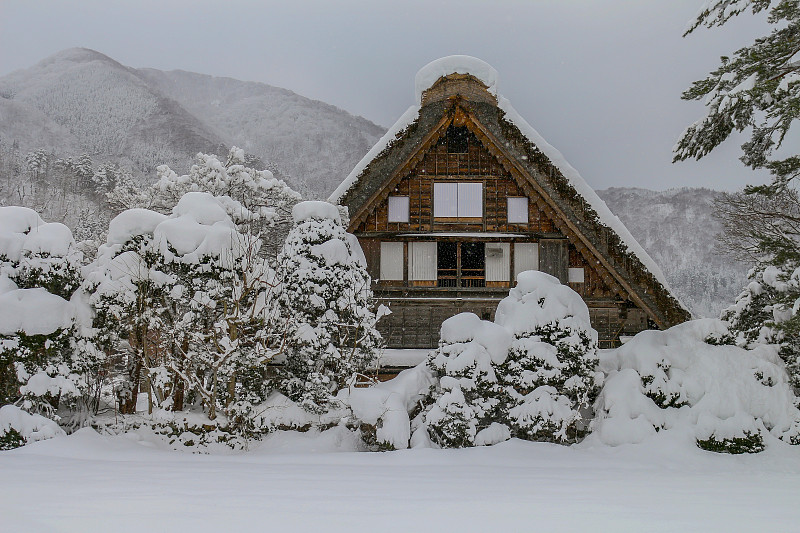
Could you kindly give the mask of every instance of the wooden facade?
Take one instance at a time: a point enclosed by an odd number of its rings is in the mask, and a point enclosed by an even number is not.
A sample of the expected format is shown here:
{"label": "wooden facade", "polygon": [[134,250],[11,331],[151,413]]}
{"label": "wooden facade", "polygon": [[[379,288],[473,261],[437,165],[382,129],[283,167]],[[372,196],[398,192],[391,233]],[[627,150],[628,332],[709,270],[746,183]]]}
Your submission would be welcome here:
{"label": "wooden facade", "polygon": [[424,348],[437,346],[441,321],[459,312],[470,311],[490,320],[500,300],[508,294],[518,270],[535,268],[553,275],[579,293],[589,305],[592,324],[599,334],[601,347],[616,346],[622,336],[631,335],[648,328],[665,327],[687,319],[689,315],[637,258],[623,247],[619,236],[606,227],[558,169],[511,123],[505,120],[494,98],[482,83],[470,75],[444,76],[423,95],[418,118],[369,164],[338,201],[348,207],[351,218],[348,230],[357,236],[364,250],[377,298],[394,312],[379,323],[389,347]]}

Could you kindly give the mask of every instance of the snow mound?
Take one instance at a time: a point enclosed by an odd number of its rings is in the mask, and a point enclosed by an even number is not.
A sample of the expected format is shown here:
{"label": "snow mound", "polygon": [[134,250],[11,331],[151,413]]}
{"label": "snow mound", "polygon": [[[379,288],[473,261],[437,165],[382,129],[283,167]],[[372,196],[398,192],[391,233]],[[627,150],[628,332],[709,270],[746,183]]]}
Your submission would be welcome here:
{"label": "snow mound", "polygon": [[376,427],[375,439],[377,444],[395,449],[408,449],[411,436],[411,425],[409,414],[416,408],[418,403],[426,394],[435,381],[433,374],[427,365],[423,364],[413,368],[407,369],[391,380],[364,388],[350,388],[341,390],[338,394],[338,398],[352,409],[354,416],[363,423]]}
{"label": "snow mound", "polygon": [[511,341],[511,332],[501,325],[481,320],[476,314],[467,312],[458,314],[444,321],[441,326],[440,335],[441,341],[449,344],[474,342],[487,351],[493,364],[500,364],[505,361]]}
{"label": "snow mound", "polygon": [[156,226],[167,218],[166,215],[146,209],[138,208],[129,209],[121,213],[110,222],[107,240],[108,244],[121,244],[127,241],[132,237],[138,235],[152,234]]}
{"label": "snow mound", "polygon": [[575,326],[590,333],[593,340],[597,342],[597,332],[591,328],[588,308],[580,295],[553,276],[539,271],[525,271],[518,275],[516,286],[509,291],[509,296],[503,299],[498,306],[495,317],[495,322],[507,328],[515,334],[533,331],[537,328],[560,320],[564,321],[565,325]]}
{"label": "snow mound", "polygon": [[0,438],[8,434],[10,430],[14,430],[24,439],[24,443],[29,443],[52,438],[59,436],[66,436],[66,433],[54,421],[37,414],[30,414],[16,406],[12,405],[5,405],[0,408]]}
{"label": "snow mound", "polygon": [[334,221],[337,225],[341,225],[341,218],[337,206],[331,203],[322,201],[305,201],[297,204],[293,207],[292,212],[294,223],[298,224],[306,220],[314,218],[319,219],[329,219]]}
{"label": "snow mound", "polygon": [[72,232],[66,225],[59,223],[44,223],[31,229],[26,238],[21,251],[42,254],[48,254],[52,256],[66,256],[74,243]]}
{"label": "snow mound", "polygon": [[27,233],[31,229],[40,225],[45,224],[37,212],[29,208],[18,206],[8,206],[4,207],[0,207],[0,227],[5,231],[17,233]]}
{"label": "snow mound", "polygon": [[189,192],[183,196],[173,210],[172,215],[158,224],[153,231],[153,236],[161,251],[168,260],[172,258],[171,249],[177,252],[180,261],[184,263],[197,263],[204,257],[216,257],[224,261],[240,256],[244,251],[240,242],[240,237],[233,222],[222,205],[228,198],[219,198],[204,192]]}
{"label": "snow mound", "polygon": [[0,207],[0,257],[13,262],[19,261],[22,255],[39,254],[65,257],[75,243],[71,232],[67,226],[59,223],[45,223],[34,210],[16,206]]}
{"label": "snow mound", "polygon": [[774,346],[762,345],[752,351],[729,345],[711,345],[704,341],[711,336],[719,337],[728,333],[726,323],[712,318],[685,322],[665,331],[645,330],[618,349],[605,352],[600,365],[609,376],[595,406],[597,417],[593,423],[594,437],[603,443],[614,446],[622,444],[643,442],[659,433],[678,432],[687,441],[721,443],[735,440],[775,438],[797,443],[800,435],[800,412],[793,404],[794,398],[784,367]]}
{"label": "snow mound", "polygon": [[450,74],[468,74],[474,76],[487,86],[489,91],[492,95],[497,96],[498,73],[493,67],[484,61],[474,57],[465,55],[454,55],[440,58],[429,63],[420,69],[415,76],[415,98],[417,102],[421,102],[423,92],[435,84],[437,80]]}
{"label": "snow mound", "polygon": [[0,294],[0,335],[13,335],[19,332],[24,332],[28,335],[48,335],[60,329],[70,328],[74,320],[74,307],[71,303],[56,295],[49,293],[45,288],[33,288],[31,289],[17,289]]}

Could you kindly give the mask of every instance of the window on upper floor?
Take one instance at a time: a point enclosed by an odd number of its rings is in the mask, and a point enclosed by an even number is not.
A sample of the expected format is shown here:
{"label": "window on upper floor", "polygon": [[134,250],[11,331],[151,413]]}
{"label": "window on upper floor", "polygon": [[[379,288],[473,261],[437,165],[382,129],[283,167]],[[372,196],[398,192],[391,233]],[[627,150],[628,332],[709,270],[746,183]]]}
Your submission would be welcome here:
{"label": "window on upper floor", "polygon": [[528,197],[507,197],[507,211],[508,223],[527,224],[529,220],[528,213]]}
{"label": "window on upper floor", "polygon": [[409,222],[409,214],[410,198],[406,196],[388,196],[388,223],[405,223]]}
{"label": "window on upper floor", "polygon": [[483,214],[483,183],[454,183],[436,182],[434,186],[434,218],[481,218]]}
{"label": "window on upper floor", "polygon": [[568,283],[585,283],[585,273],[584,268],[568,268]]}

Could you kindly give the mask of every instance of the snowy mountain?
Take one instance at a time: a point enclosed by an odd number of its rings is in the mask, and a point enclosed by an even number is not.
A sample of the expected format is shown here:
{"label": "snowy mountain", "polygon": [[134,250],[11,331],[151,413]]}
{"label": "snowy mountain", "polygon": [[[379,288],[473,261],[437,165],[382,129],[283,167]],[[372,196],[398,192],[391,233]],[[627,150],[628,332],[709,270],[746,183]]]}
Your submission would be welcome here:
{"label": "snowy mountain", "polygon": [[87,49],[77,48],[63,51],[40,62],[31,68],[14,72],[0,79],[0,139],[18,142],[21,153],[42,148],[61,156],[76,156],[85,151],[97,159],[108,159],[129,165],[144,173],[149,173],[160,163],[185,167],[197,151],[212,151],[224,140],[175,102],[147,83],[137,72],[100,53]]}
{"label": "snowy mountain", "polygon": [[[76,47],[56,54],[31,67],[0,78],[0,175],[0,204],[30,204],[51,220],[62,220],[74,228],[75,217],[102,216],[97,199],[74,184],[64,185],[52,168],[36,178],[47,180],[47,187],[38,186],[32,175],[23,180],[26,153],[42,148],[58,157],[75,157],[86,151],[95,162],[111,161],[130,166],[148,182],[155,180],[154,167],[165,162],[181,173],[186,171],[197,151],[225,154],[232,144],[243,148],[308,198],[325,198],[385,131],[382,127],[323,102],[308,99],[287,90],[263,84],[180,71],[129,68],[100,53]],[[597,192],[662,268],[677,295],[697,316],[718,316],[720,309],[730,304],[744,284],[747,267],[719,254],[715,249],[719,224],[711,217],[711,202],[718,192],[705,189],[682,189],[659,192],[635,188],[613,188]]]}
{"label": "snowy mountain", "polygon": [[239,146],[258,158],[306,196],[325,196],[334,188],[383,133],[383,128],[328,104],[302,97],[290,91],[263,84],[178,71],[167,72],[127,67],[98,52],[81,47],[60,52],[27,69],[14,72],[0,79],[0,142],[17,143],[21,154],[42,148],[59,156],[76,156],[86,151],[96,160],[110,160],[131,166],[137,171],[150,176],[157,165],[165,163],[179,170],[186,170],[196,152],[225,153],[230,145]]}
{"label": "snowy mountain", "polygon": [[140,69],[138,74],[215,130],[228,143],[238,146],[268,162],[275,164],[288,179],[289,183],[306,197],[324,198],[334,189],[386,130],[382,127],[323,102],[310,100],[290,91],[261,83],[245,82],[230,78],[222,78],[182,71],[162,71],[151,69]]}
{"label": "snowy mountain", "polygon": [[661,267],[676,295],[695,315],[705,317],[718,317],[721,309],[731,304],[744,286],[749,265],[734,260],[717,249],[716,237],[722,230],[721,225],[712,215],[712,201],[721,192],[700,188],[686,188],[658,191],[636,188],[610,188],[596,191],[614,213],[618,216],[637,240]]}

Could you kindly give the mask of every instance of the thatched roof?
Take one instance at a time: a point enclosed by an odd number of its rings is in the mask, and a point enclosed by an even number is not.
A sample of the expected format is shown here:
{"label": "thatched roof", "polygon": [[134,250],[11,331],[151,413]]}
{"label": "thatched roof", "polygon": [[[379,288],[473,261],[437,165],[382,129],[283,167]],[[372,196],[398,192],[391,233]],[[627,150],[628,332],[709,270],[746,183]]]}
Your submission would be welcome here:
{"label": "thatched roof", "polygon": [[352,218],[351,227],[355,227],[401,178],[411,173],[427,148],[436,142],[456,116],[466,117],[467,125],[510,172],[547,200],[545,208],[551,212],[561,231],[586,255],[601,262],[612,275],[619,291],[641,306],[660,327],[667,327],[690,319],[690,313],[671,293],[662,271],[619,220],[562,156],[519,116],[507,100],[489,92],[486,82],[463,72],[444,75],[419,94],[423,105],[411,107],[365,157],[328,200],[348,207]]}

